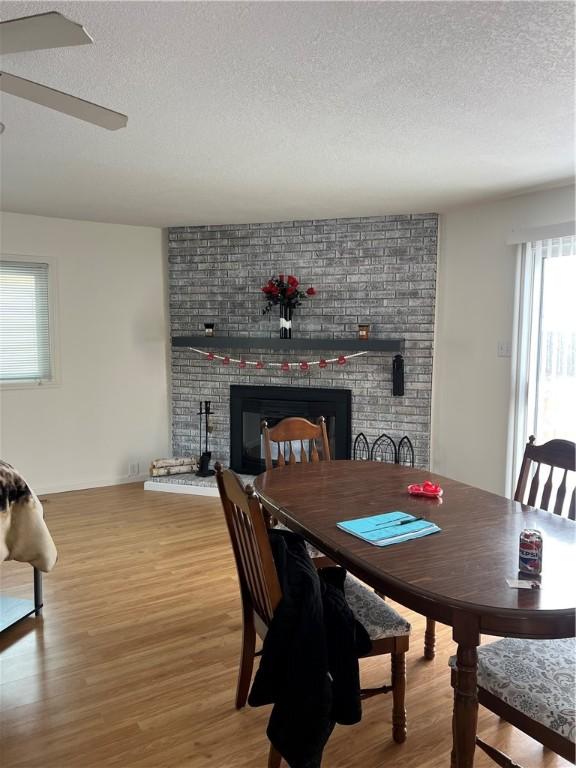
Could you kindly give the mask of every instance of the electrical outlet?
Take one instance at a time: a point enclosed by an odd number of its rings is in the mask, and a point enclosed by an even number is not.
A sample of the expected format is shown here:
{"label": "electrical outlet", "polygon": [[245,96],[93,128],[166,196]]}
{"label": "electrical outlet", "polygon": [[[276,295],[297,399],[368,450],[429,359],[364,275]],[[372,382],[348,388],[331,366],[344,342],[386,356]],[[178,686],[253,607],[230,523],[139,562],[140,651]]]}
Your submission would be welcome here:
{"label": "electrical outlet", "polygon": [[497,345],[497,356],[503,358],[510,358],[512,353],[511,346],[511,341],[499,341]]}
{"label": "electrical outlet", "polygon": [[130,477],[138,476],[139,472],[139,463],[137,462],[130,462],[129,465],[128,473]]}

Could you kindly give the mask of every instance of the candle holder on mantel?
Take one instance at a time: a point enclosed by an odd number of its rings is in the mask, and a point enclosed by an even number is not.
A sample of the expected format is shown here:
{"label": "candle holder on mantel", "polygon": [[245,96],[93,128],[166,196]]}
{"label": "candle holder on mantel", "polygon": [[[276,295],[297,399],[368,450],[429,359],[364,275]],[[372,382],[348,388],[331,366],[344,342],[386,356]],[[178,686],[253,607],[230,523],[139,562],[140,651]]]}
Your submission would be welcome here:
{"label": "candle holder on mantel", "polygon": [[368,324],[358,324],[358,339],[363,340],[369,340],[370,325]]}
{"label": "candle holder on mantel", "polygon": [[[209,469],[211,453],[208,449],[209,445],[208,440],[208,435],[212,432],[213,428],[210,422],[210,417],[213,413],[211,407],[211,401],[200,401],[199,410],[197,414],[199,417],[199,467],[196,475],[200,477],[207,477],[215,474],[214,470]],[[202,453],[202,441],[203,421],[204,419],[204,450]]]}
{"label": "candle holder on mantel", "polygon": [[212,323],[204,323],[205,332],[205,336],[209,337],[213,337],[215,334],[214,329],[216,324]]}

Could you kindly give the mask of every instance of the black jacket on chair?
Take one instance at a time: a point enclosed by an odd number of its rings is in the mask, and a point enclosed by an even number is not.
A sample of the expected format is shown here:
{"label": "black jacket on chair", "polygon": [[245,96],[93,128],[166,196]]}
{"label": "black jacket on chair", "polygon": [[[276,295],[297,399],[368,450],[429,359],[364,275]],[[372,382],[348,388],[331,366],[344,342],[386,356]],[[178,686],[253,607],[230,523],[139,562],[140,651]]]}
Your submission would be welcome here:
{"label": "black jacket on chair", "polygon": [[361,719],[361,711],[358,657],[370,651],[371,642],[365,629],[354,617],[345,599],[343,587],[346,571],[341,568],[327,568],[317,572],[307,552],[304,540],[299,535],[286,531],[271,530],[269,536],[283,594],[264,641],[262,658],[248,700],[252,706],[274,703],[267,731],[269,740],[292,768],[319,768],[324,747],[336,723],[353,724]]}

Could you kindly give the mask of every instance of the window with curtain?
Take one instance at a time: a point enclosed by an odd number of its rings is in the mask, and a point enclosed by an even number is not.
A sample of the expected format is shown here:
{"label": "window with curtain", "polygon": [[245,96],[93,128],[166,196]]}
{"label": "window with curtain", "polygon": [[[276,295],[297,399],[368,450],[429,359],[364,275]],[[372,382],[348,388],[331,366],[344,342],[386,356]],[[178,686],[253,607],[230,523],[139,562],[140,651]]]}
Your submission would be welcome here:
{"label": "window with curtain", "polygon": [[576,442],[576,314],[574,296],[576,281],[576,236],[566,236],[530,242],[523,245],[517,352],[514,465],[516,477],[528,435],[535,434],[538,445],[558,437]]}
{"label": "window with curtain", "polygon": [[50,381],[52,377],[49,300],[49,264],[4,259],[0,259],[0,382],[36,382]]}

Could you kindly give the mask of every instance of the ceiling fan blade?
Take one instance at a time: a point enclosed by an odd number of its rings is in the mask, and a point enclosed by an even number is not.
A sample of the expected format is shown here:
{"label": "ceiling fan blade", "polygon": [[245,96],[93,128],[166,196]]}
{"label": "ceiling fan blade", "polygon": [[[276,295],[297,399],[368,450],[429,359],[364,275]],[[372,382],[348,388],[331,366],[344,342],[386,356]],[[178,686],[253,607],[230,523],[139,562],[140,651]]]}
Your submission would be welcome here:
{"label": "ceiling fan blade", "polygon": [[57,12],[49,12],[41,14],[7,20],[0,23],[0,54],[7,54],[19,52],[87,44],[93,41],[81,24],[72,21]]}
{"label": "ceiling fan blade", "polygon": [[92,123],[110,130],[116,130],[126,126],[129,118],[125,115],[32,81],[4,72],[0,72],[0,91],[25,99],[82,120]]}

